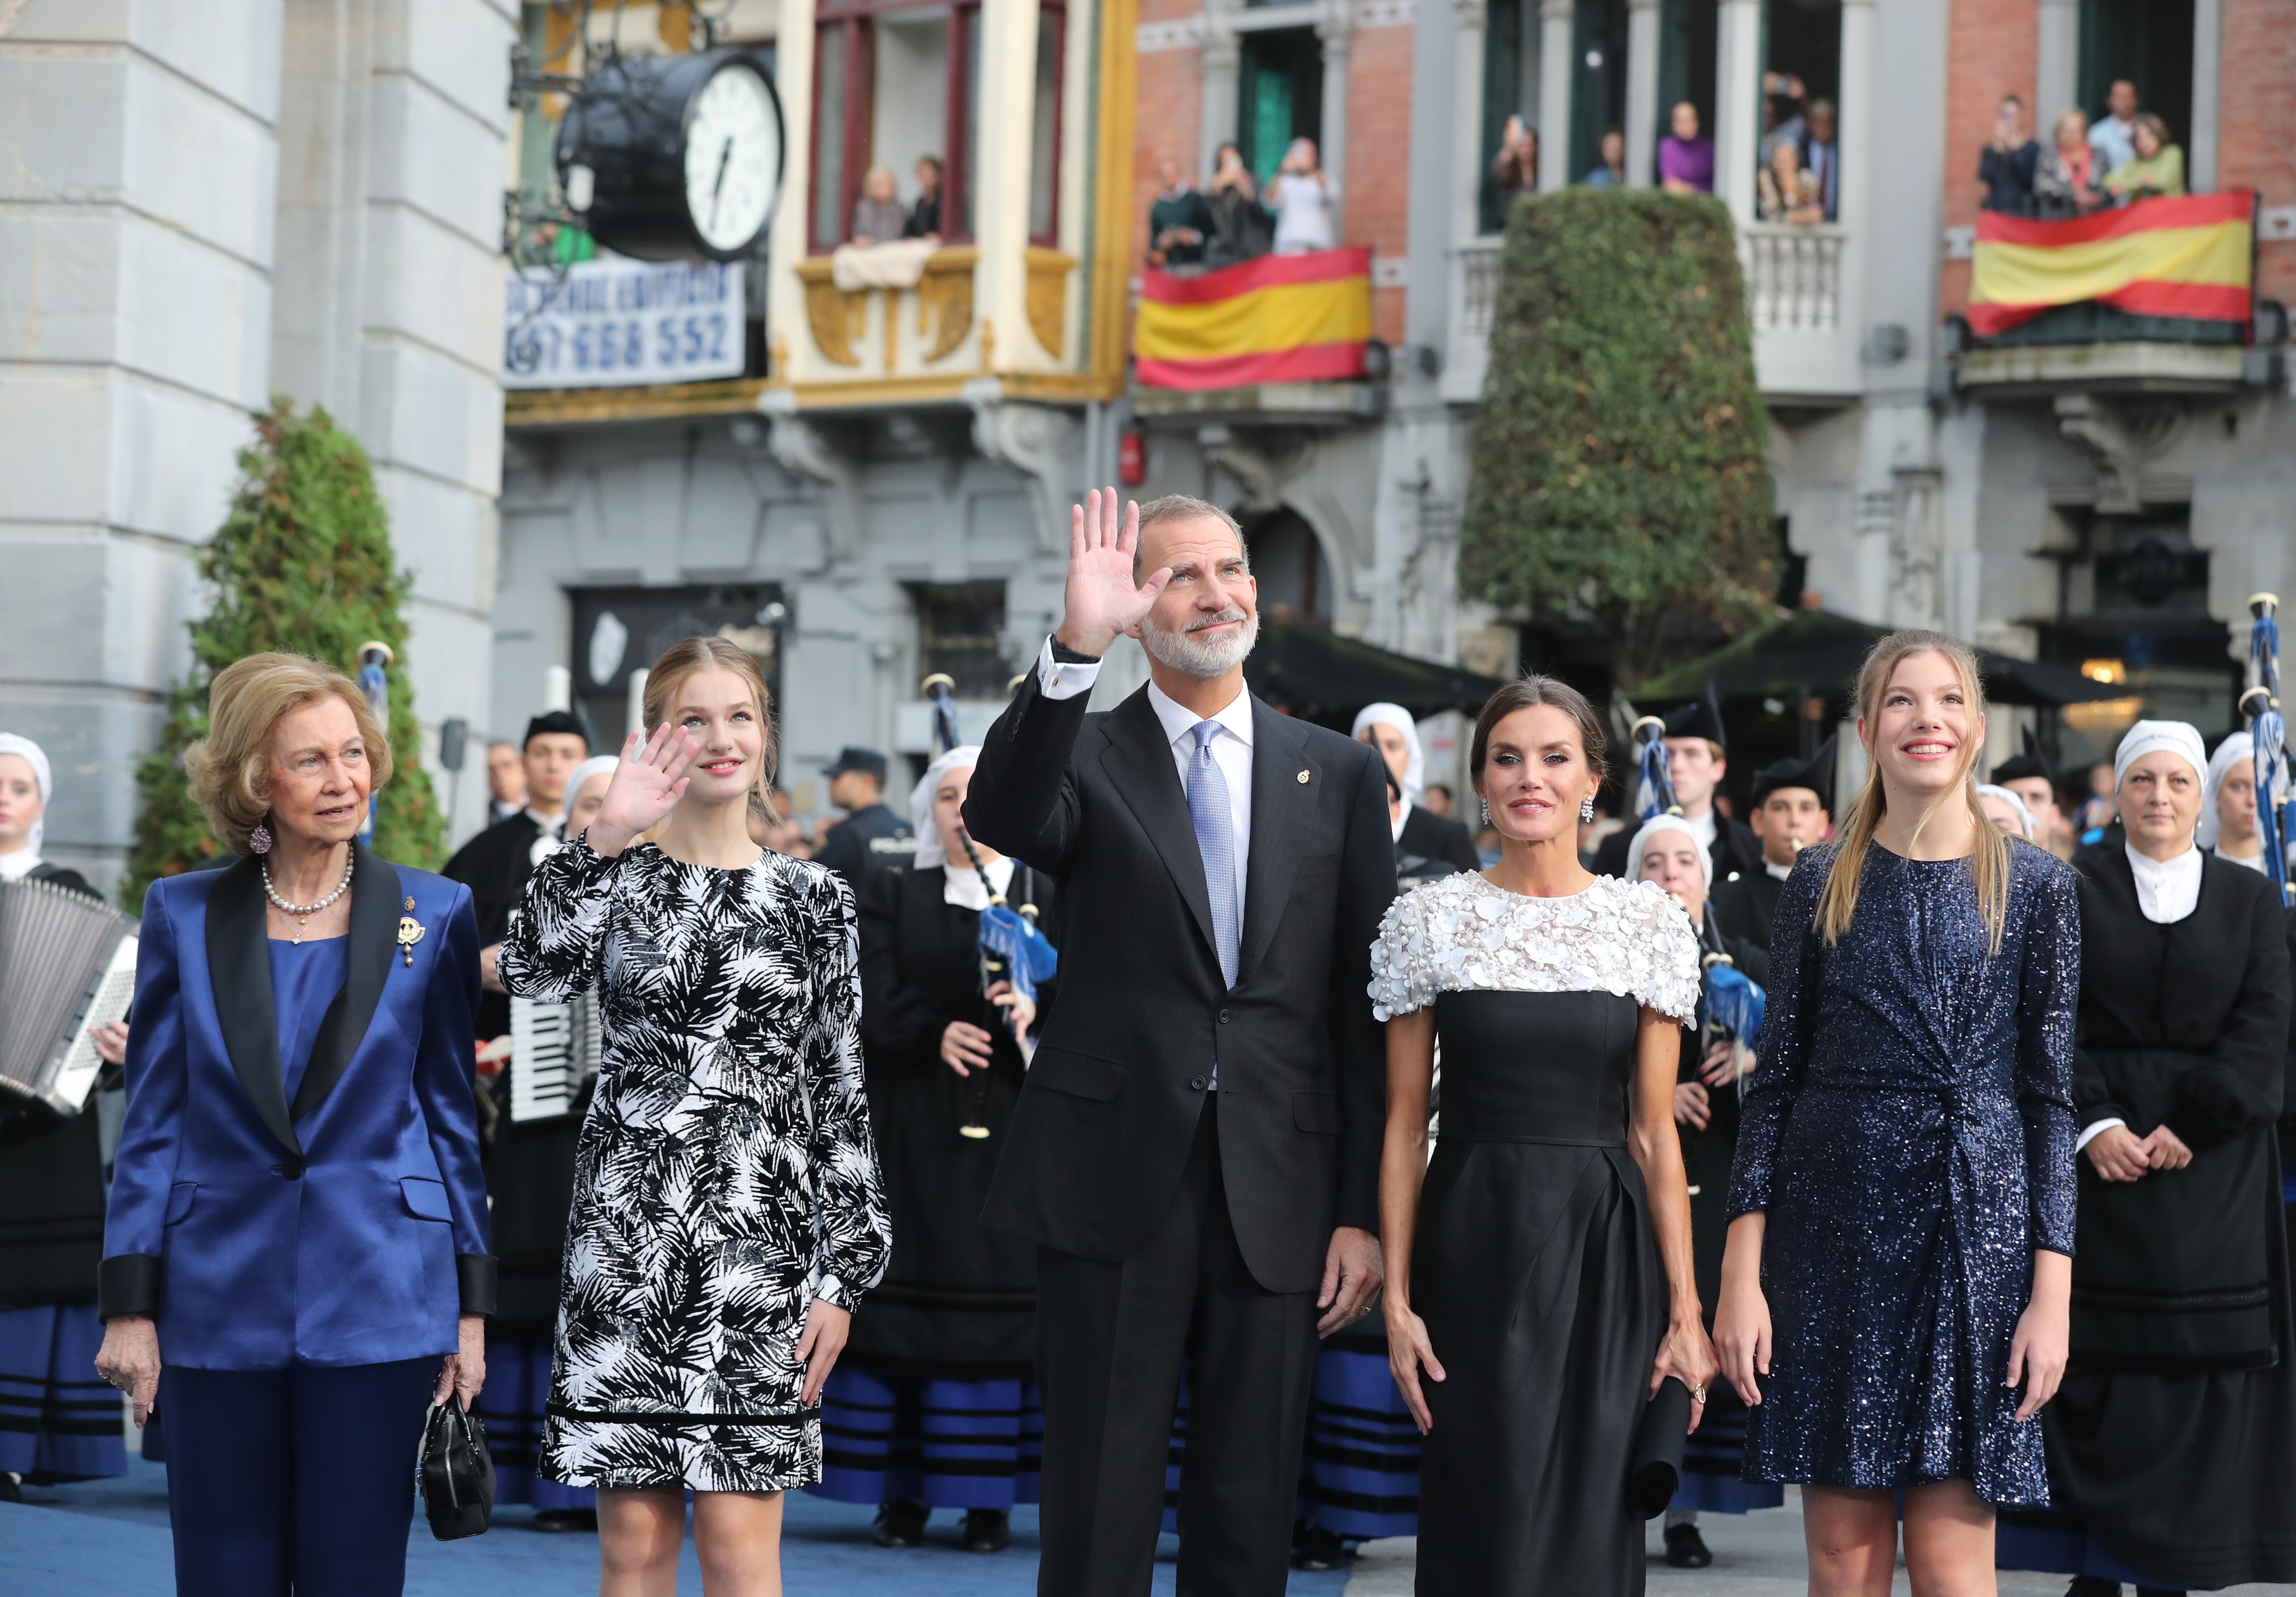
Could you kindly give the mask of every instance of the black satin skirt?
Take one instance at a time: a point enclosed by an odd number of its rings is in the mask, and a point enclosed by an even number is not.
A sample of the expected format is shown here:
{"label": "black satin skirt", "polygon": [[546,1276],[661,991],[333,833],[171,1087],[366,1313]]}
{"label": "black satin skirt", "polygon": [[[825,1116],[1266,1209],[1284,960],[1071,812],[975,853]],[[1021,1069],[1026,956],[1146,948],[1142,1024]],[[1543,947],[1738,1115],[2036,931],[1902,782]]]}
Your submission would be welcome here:
{"label": "black satin skirt", "polygon": [[1634,999],[1601,993],[1529,994],[1480,991],[1443,995],[1436,1006],[1446,1088],[1441,1133],[1424,1186],[1412,1267],[1412,1297],[1447,1379],[1423,1383],[1434,1424],[1423,1449],[1417,1591],[1430,1597],[1606,1597],[1644,1591],[1644,1522],[1631,1511],[1626,1490],[1632,1448],[1669,1306],[1641,1174],[1626,1147],[1627,1107],[1639,1012]]}

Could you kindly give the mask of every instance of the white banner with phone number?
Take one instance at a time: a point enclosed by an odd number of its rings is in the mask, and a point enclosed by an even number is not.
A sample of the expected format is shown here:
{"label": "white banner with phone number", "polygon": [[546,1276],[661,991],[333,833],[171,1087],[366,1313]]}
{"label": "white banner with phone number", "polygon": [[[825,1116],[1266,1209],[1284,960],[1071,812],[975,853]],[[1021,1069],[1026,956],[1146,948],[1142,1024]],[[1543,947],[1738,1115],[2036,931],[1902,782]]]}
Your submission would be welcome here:
{"label": "white banner with phone number", "polygon": [[745,352],[742,267],[740,263],[653,263],[612,258],[575,264],[560,282],[543,273],[509,275],[506,285],[506,332],[503,381],[507,389],[545,389],[675,383],[742,376]]}

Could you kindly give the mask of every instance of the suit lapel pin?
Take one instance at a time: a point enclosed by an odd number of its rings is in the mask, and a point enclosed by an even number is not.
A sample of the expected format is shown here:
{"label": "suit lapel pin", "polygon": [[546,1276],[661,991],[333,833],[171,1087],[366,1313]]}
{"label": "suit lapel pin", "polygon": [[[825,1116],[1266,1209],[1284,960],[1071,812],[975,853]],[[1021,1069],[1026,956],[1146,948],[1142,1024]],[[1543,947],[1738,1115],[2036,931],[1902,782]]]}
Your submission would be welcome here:
{"label": "suit lapel pin", "polygon": [[1303,768],[1297,775],[1297,782],[1301,784],[1307,784],[1310,780],[1310,771]]}
{"label": "suit lapel pin", "polygon": [[403,915],[399,922],[397,937],[406,966],[411,968],[413,946],[422,940],[425,933],[425,928],[414,919],[411,913],[415,907],[414,897],[406,897],[404,908],[409,913]]}

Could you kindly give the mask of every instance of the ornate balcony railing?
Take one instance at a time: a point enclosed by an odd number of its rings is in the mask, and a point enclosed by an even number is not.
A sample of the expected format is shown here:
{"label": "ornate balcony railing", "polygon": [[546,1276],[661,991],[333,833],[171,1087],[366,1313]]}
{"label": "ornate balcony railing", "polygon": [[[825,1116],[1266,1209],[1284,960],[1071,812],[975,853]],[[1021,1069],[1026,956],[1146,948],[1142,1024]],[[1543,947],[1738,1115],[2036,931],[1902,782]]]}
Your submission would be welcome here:
{"label": "ornate balcony railing", "polygon": [[1745,272],[1750,321],[1756,334],[1776,331],[1831,332],[1841,327],[1841,270],[1845,236],[1838,226],[1753,223],[1740,229],[1740,244]]}

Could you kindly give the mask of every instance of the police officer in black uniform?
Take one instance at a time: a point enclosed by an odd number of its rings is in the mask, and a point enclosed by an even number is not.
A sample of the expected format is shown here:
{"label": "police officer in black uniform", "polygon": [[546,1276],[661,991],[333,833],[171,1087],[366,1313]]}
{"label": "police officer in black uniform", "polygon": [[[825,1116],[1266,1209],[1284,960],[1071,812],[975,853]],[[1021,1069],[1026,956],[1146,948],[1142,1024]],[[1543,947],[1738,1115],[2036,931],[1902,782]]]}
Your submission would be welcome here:
{"label": "police officer in black uniform", "polygon": [[916,841],[910,825],[882,801],[889,762],[883,753],[865,748],[844,747],[834,764],[824,769],[832,804],[849,812],[846,819],[826,831],[813,857],[842,876],[857,897],[865,875],[879,869],[908,866],[915,854]]}

